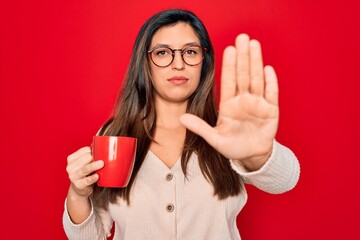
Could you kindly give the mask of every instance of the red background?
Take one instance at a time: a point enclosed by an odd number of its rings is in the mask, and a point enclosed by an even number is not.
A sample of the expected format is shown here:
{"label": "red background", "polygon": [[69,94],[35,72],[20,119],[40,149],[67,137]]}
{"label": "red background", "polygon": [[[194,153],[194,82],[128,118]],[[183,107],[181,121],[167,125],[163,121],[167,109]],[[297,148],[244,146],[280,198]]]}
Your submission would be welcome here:
{"label": "red background", "polygon": [[216,52],[218,81],[223,48],[232,43],[238,33],[245,32],[262,43],[265,63],[273,65],[277,71],[280,84],[281,119],[277,139],[295,152],[301,162],[301,178],[294,191],[281,195],[270,195],[248,186],[249,202],[238,217],[238,226],[244,240],[277,239],[360,239],[359,229],[360,199],[358,183],[360,160],[358,148],[360,128],[359,91],[360,19],[358,2],[354,0],[333,1],[249,0],[230,1],[226,0],[212,2],[207,0],[177,1],[137,1],[127,2],[106,0],[102,1],[8,1],[0,3],[0,114],[1,202],[2,210],[1,239],[66,239],[62,227],[63,205],[69,183],[65,169],[67,155],[81,147],[89,144],[101,124],[109,117],[128,62],[135,37],[142,23],[155,12],[170,7],[184,7],[193,11],[203,20],[211,36]]}

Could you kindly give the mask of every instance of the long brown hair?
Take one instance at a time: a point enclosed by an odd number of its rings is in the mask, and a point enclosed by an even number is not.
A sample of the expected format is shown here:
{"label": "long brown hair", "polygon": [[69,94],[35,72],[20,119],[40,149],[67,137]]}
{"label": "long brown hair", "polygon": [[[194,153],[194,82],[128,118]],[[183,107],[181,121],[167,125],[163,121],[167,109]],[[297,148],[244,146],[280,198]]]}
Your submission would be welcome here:
{"label": "long brown hair", "polygon": [[[147,53],[153,36],[157,30],[164,26],[170,26],[180,22],[188,23],[194,30],[200,40],[200,45],[208,49],[203,62],[199,86],[189,99],[186,112],[194,114],[205,120],[210,126],[215,126],[217,121],[217,110],[214,97],[214,51],[206,28],[196,15],[186,10],[172,9],[160,12],[148,19],[139,31],[134,45],[129,67],[124,80],[124,84],[119,93],[112,117],[108,120],[100,130],[99,135],[107,135],[130,136],[138,139],[138,144],[135,163],[132,176],[127,187],[123,188],[102,188],[95,185],[92,197],[95,205],[107,209],[109,202],[116,203],[118,197],[122,197],[130,204],[130,192],[138,172],[153,140],[156,127],[156,112],[154,108],[154,99],[151,73]],[[239,194],[241,190],[241,178],[231,167],[228,159],[221,155],[199,136],[187,130],[181,161],[182,169],[185,175],[190,156],[194,152],[198,155],[199,165],[203,175],[213,186],[215,195],[222,199]]]}

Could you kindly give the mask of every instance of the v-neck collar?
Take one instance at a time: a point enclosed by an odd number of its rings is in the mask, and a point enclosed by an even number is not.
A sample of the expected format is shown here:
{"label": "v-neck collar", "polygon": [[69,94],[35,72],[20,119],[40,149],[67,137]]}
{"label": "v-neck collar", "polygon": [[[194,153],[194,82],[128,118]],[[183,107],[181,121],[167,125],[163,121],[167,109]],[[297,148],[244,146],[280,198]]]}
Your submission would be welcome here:
{"label": "v-neck collar", "polygon": [[148,150],[148,154],[147,154],[146,158],[149,157],[151,159],[155,160],[160,165],[162,165],[162,168],[166,168],[167,171],[176,171],[180,169],[181,171],[181,156],[177,159],[174,165],[170,168],[154,153],[150,150]]}
{"label": "v-neck collar", "polygon": [[[170,168],[159,158],[151,151],[149,150],[145,157],[144,161],[138,173],[137,178],[140,179],[145,180],[146,184],[152,182],[154,186],[155,186],[165,180],[167,175],[171,173],[175,175],[179,179],[186,179],[182,169],[181,164],[181,157],[179,157],[175,164]],[[197,155],[193,153],[191,156],[187,165],[187,173],[186,180],[189,181],[192,177],[201,172],[198,163],[197,159]]]}

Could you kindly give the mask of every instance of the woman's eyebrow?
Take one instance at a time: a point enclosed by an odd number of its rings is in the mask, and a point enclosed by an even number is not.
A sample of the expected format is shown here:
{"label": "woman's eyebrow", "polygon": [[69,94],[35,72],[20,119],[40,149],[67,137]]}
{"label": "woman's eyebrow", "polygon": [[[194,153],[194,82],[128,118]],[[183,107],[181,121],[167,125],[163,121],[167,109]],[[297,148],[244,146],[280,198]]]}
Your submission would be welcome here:
{"label": "woman's eyebrow", "polygon": [[196,42],[189,42],[191,43],[187,43],[183,45],[184,47],[187,46],[193,46],[196,45],[198,46],[202,45]]}
{"label": "woman's eyebrow", "polygon": [[156,45],[152,47],[152,49],[155,48],[160,47],[164,47],[168,48],[171,46],[167,44],[156,44]]}
{"label": "woman's eyebrow", "polygon": [[[162,47],[171,48],[171,45],[167,44],[164,44],[161,43],[157,44],[151,48],[151,49],[159,47]],[[185,44],[182,46],[184,47],[197,45],[198,46],[200,46],[200,44],[196,42],[190,42]]]}

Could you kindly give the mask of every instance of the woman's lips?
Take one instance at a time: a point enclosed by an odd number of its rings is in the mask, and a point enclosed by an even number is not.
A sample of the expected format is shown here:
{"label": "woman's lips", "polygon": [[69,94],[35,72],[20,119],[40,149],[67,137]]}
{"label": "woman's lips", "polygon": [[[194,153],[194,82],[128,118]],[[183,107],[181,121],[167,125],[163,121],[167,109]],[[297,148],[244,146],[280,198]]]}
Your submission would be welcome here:
{"label": "woman's lips", "polygon": [[183,84],[187,82],[188,80],[189,79],[183,76],[175,76],[173,77],[172,77],[168,79],[167,80],[172,83],[175,84]]}

